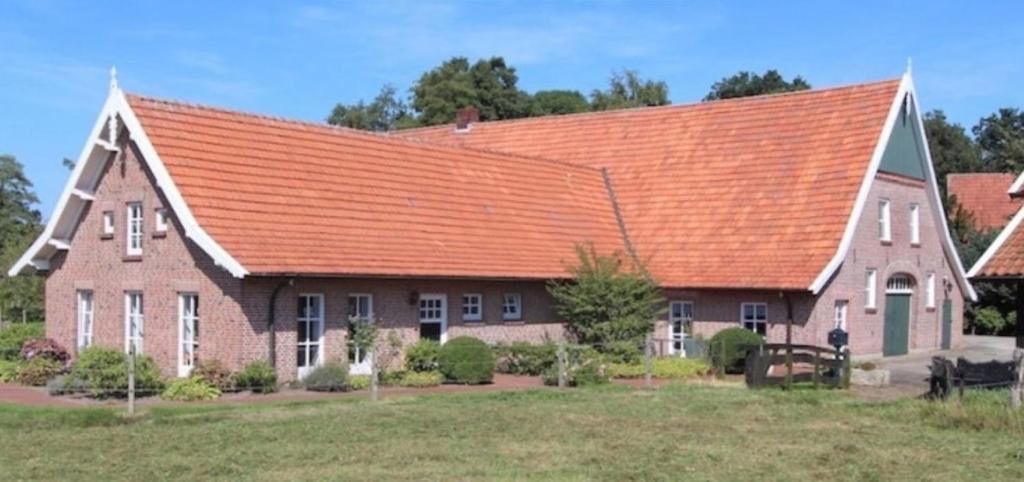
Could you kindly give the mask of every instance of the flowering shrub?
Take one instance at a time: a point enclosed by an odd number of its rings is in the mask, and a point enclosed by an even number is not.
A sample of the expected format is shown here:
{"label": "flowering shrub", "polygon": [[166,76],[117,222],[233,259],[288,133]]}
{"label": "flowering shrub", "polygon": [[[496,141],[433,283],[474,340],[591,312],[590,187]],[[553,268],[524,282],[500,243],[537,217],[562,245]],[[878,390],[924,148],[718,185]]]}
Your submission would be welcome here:
{"label": "flowering shrub", "polygon": [[49,359],[54,361],[60,363],[62,367],[66,367],[70,359],[70,355],[64,347],[54,340],[49,338],[37,338],[26,341],[22,346],[20,354],[23,359],[30,361],[38,357]]}

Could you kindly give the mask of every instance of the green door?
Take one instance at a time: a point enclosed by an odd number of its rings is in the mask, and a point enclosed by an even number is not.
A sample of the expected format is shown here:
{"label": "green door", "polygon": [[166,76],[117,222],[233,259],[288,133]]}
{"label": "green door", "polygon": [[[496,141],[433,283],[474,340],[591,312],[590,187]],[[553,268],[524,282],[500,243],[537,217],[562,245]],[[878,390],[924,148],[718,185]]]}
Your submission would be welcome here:
{"label": "green door", "polygon": [[886,294],[886,301],[883,340],[883,356],[906,355],[908,351],[910,302],[910,294]]}
{"label": "green door", "polygon": [[947,300],[943,301],[942,320],[942,349],[947,350],[951,348],[952,312],[952,300]]}

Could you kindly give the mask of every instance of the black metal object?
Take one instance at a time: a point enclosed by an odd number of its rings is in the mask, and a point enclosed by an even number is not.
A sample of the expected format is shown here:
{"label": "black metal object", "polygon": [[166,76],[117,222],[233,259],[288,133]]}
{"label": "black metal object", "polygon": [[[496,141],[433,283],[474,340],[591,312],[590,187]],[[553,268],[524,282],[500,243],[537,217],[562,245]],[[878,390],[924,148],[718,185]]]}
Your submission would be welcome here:
{"label": "black metal object", "polygon": [[958,389],[961,398],[965,388],[997,388],[1011,386],[1015,379],[1016,373],[1013,361],[1005,362],[994,360],[987,362],[975,363],[960,357],[955,364],[949,359],[940,356],[932,358],[931,372],[929,379],[930,388],[929,397],[946,400],[954,389]]}
{"label": "black metal object", "polygon": [[835,328],[829,332],[827,336],[828,344],[838,351],[844,346],[848,345],[849,339],[848,333],[840,328]]}

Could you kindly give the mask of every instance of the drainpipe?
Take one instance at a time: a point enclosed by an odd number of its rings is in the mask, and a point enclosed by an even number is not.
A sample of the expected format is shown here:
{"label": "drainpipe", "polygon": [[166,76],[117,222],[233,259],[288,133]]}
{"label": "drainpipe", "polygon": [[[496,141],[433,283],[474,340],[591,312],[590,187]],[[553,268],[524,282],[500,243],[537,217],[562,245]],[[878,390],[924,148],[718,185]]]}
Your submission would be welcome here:
{"label": "drainpipe", "polygon": [[274,289],[270,297],[269,304],[268,339],[268,352],[269,362],[272,368],[276,369],[276,329],[275,325],[276,319],[276,300],[279,293],[283,288],[293,286],[294,284],[294,279],[289,279],[278,284]]}

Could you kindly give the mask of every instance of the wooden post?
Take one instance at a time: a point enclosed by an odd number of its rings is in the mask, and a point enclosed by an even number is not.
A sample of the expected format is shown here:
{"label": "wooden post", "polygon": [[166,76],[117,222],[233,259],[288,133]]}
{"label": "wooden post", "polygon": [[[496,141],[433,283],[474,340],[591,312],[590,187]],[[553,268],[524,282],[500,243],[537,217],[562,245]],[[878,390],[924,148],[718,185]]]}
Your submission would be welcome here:
{"label": "wooden post", "polygon": [[557,350],[557,375],[558,373],[557,384],[558,388],[565,388],[567,384],[566,351],[565,342],[561,341],[558,345]]}
{"label": "wooden post", "polygon": [[786,333],[786,374],[784,387],[787,389],[791,388],[793,381],[793,358],[792,335],[792,325],[793,321],[792,304],[788,296],[785,296],[787,308]]}
{"label": "wooden post", "polygon": [[817,389],[819,386],[819,377],[820,363],[821,353],[819,349],[815,346],[814,353],[814,366],[812,376],[812,380],[814,388]]}
{"label": "wooden post", "polygon": [[128,371],[127,375],[128,379],[128,404],[127,408],[129,417],[135,415],[135,350],[134,341],[130,341],[129,344],[128,367]]}
{"label": "wooden post", "polygon": [[645,388],[650,389],[653,387],[652,381],[653,361],[653,341],[652,336],[649,332],[645,337],[644,348],[644,384]]}
{"label": "wooden post", "polygon": [[842,388],[849,389],[850,385],[850,379],[852,366],[851,365],[851,354],[848,349],[842,353],[843,359],[842,375],[841,384]]}
{"label": "wooden post", "polygon": [[1013,364],[1015,371],[1015,375],[1014,382],[1011,388],[1011,404],[1014,409],[1020,409],[1022,404],[1022,396],[1024,396],[1024,348],[1018,348],[1014,350],[1013,359]]}
{"label": "wooden post", "polygon": [[376,350],[375,348],[375,344],[371,344],[368,355],[370,360],[371,370],[370,378],[371,378],[371,388],[370,392],[372,401],[379,401],[379,369],[376,356],[375,355]]}

